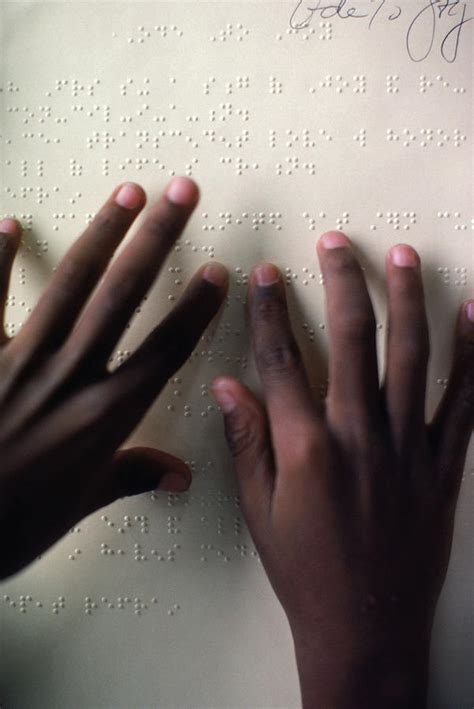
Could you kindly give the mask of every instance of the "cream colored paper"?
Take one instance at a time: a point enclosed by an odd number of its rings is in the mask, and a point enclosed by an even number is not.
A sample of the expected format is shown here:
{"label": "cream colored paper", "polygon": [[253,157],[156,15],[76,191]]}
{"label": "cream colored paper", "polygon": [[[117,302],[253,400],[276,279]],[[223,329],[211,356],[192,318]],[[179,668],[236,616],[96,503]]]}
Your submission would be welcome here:
{"label": "cream colored paper", "polygon": [[[172,306],[197,266],[213,257],[231,269],[229,300],[183,368],[171,381],[127,443],[159,446],[191,462],[195,473],[191,489],[184,495],[139,496],[118,502],[83,521],[37,563],[1,586],[0,702],[9,708],[148,707],[298,707],[299,693],[292,643],[285,616],[268,582],[238,507],[236,484],[219,414],[207,389],[214,376],[230,372],[259,391],[242,311],[249,271],[260,260],[272,260],[286,273],[292,317],[317,396],[326,374],[319,361],[326,353],[324,297],[315,250],[316,237],[329,228],[343,228],[354,241],[366,272],[377,315],[380,362],[383,366],[386,309],[383,257],[390,246],[404,240],[421,253],[432,344],[427,412],[430,418],[449,377],[453,326],[458,304],[473,294],[471,74],[472,2],[387,1],[317,2],[3,2],[0,6],[1,194],[0,215],[19,217],[27,231],[14,266],[6,317],[12,336],[26,320],[59,260],[118,183],[132,179],[145,187],[150,205],[174,174],[191,174],[201,187],[202,199],[187,229],[115,352],[112,367],[118,366]],[[467,460],[459,504],[450,570],[439,607],[433,638],[430,707],[472,707],[473,454]]]}

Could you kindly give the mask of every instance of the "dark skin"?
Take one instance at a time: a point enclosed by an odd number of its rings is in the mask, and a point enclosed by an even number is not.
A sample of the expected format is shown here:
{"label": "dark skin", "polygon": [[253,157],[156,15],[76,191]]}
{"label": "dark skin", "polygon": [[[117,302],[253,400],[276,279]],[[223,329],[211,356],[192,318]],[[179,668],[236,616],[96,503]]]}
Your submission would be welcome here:
{"label": "dark skin", "polygon": [[[264,388],[264,403],[234,378],[215,379],[212,390],[223,411],[226,437],[235,462],[243,513],[269,578],[287,616],[293,636],[304,708],[421,707],[426,704],[427,668],[433,615],[448,565],[457,496],[474,419],[474,322],[467,317],[469,301],[461,306],[456,327],[453,366],[447,389],[431,423],[425,423],[424,410],[429,341],[419,257],[407,244],[396,247],[411,265],[395,265],[395,248],[386,256],[389,309],[387,356],[383,384],[379,387],[375,343],[375,320],[363,273],[346,236],[332,231],[319,239],[317,251],[325,282],[330,343],[328,395],[323,403],[314,400],[290,323],[282,275],[271,263],[253,269],[247,297],[248,318],[256,361]],[[107,372],[106,362],[137,305],[149,289],[169,249],[181,233],[198,200],[197,186],[188,179],[188,201],[180,207],[161,197],[126,250],[113,263],[79,321],[75,322],[122,238],[145,203],[144,192],[133,210],[115,205],[112,197],[66,256],[27,323],[15,338],[0,337],[0,568],[3,578],[23,568],[84,516],[120,497],[155,488],[185,490],[191,482],[189,469],[175,457],[153,449],[118,450],[176,370],[183,365],[225,297],[228,281],[226,270],[216,265],[213,284],[202,279],[205,266],[195,275],[178,305],[128,360],[113,373]],[[21,234],[0,235],[0,294],[5,299],[11,266]],[[273,284],[259,285],[259,277],[266,274]],[[13,525],[18,532],[10,542],[9,532]]]}

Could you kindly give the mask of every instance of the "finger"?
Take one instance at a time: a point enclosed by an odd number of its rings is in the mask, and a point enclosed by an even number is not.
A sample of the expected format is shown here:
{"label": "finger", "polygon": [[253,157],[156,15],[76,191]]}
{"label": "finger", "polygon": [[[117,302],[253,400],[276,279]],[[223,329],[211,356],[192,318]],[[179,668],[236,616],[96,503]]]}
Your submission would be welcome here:
{"label": "finger", "polygon": [[427,369],[429,354],[429,336],[419,258],[415,250],[407,245],[400,244],[391,249],[387,256],[386,265],[388,292],[388,332],[386,373],[383,387],[388,415],[395,448],[401,457],[413,450],[413,443],[419,436],[424,424],[425,397]]}
{"label": "finger", "polygon": [[81,500],[81,516],[87,515],[123,497],[140,494],[155,489],[177,493],[187,491],[192,481],[192,473],[188,466],[178,458],[165,452],[147,447],[137,447],[133,448],[118,450],[114,455],[111,461],[92,477],[86,487]]}
{"label": "finger", "polygon": [[199,196],[197,185],[189,178],[177,178],[148,213],[147,217],[133,239],[111,266],[98,292],[88,306],[65,347],[79,361],[92,360],[94,366],[101,368],[105,367],[111,352],[123,333],[136,308],[150,288],[173,244],[182,232],[197,203]]}
{"label": "finger", "polygon": [[267,540],[267,524],[271,509],[271,501],[275,476],[273,453],[267,416],[265,410],[250,390],[236,380],[226,377],[220,377],[213,381],[211,388],[212,393],[223,413],[226,439],[233,458],[238,482],[241,506],[252,535],[257,543],[264,544]]}
{"label": "finger", "polygon": [[4,323],[6,300],[10,281],[12,265],[20,243],[22,228],[19,222],[14,219],[7,218],[0,222],[0,345],[4,344],[10,340],[4,329]]}
{"label": "finger", "polygon": [[362,270],[351,248],[350,242],[342,232],[332,231],[323,235],[316,246],[326,290],[326,306],[330,339],[329,370],[329,383],[327,399],[327,410],[328,418],[341,434],[345,431],[352,436],[362,435],[380,420],[380,402],[375,333],[376,324],[372,305]]}
{"label": "finger", "polygon": [[449,491],[457,495],[467,451],[474,424],[474,300],[464,302],[459,311],[456,328],[454,348],[454,361],[446,390],[429,427],[429,436],[437,463],[437,467],[442,482]]}
{"label": "finger", "polygon": [[220,308],[228,289],[228,271],[219,263],[208,263],[199,269],[194,275],[178,303],[162,322],[150,333],[130,358],[109,375],[107,384],[114,407],[126,406],[127,413],[122,422],[126,428],[122,435],[127,435],[135,423],[139,421],[169,379],[186,361],[199,341],[205,329]]}
{"label": "finger", "polygon": [[272,264],[262,264],[253,271],[249,288],[248,313],[250,321],[252,341],[257,367],[263,384],[272,437],[279,469],[285,467],[285,461],[296,441],[304,438],[309,431],[314,435],[316,421],[321,412],[311,394],[310,386],[299,347],[294,336],[289,318],[285,289],[278,269]]}
{"label": "finger", "polygon": [[81,236],[70,248],[54,273],[49,284],[22,330],[15,338],[14,346],[20,359],[27,354],[30,358],[42,352],[50,352],[59,347],[72,329],[75,321],[83,306],[105,270],[116,249],[145,203],[146,195],[140,187],[131,183],[126,183],[115,189],[110,197]]}

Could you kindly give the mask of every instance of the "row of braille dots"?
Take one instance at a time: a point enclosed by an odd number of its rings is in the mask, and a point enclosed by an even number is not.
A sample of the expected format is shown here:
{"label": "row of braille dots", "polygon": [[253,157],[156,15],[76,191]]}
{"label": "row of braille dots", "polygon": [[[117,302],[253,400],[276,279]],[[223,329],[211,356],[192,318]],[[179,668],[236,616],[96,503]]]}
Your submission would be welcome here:
{"label": "row of braille dots", "polygon": [[[110,610],[115,609],[122,610],[132,603],[132,599],[127,596],[122,597],[118,596],[115,602],[104,596],[99,601]],[[84,599],[84,611],[86,615],[91,615],[93,611],[99,609],[99,604],[87,595]],[[135,615],[141,615],[143,611],[149,609],[149,605],[137,596],[133,600],[133,606]],[[168,610],[168,615],[174,615],[175,612],[180,609],[180,604],[174,604],[171,609]],[[158,605],[158,597],[152,597],[149,604]]]}
{"label": "row of braille dots", "polygon": [[[216,556],[225,562],[230,562],[230,557],[223,551],[225,550],[217,549],[211,544],[201,544],[201,550],[214,551]],[[201,556],[200,559],[201,562],[207,562],[207,556]]]}
{"label": "row of braille dots", "polygon": [[[247,212],[242,212],[240,217],[236,217],[234,221],[231,213],[219,212],[219,218],[225,221],[225,224],[219,225],[218,230],[221,231],[226,231],[226,225],[233,225],[231,224],[242,225],[244,221],[250,218],[250,214]],[[258,228],[265,225],[267,220],[266,214],[262,212],[254,212],[251,214],[252,218],[252,229],[256,231],[260,229]],[[268,223],[274,226],[276,230],[280,231],[282,227],[277,222],[277,220],[282,218],[282,214],[279,212],[275,213],[271,211],[268,216]],[[203,231],[213,231],[217,228],[211,224],[205,224],[201,227]],[[205,211],[202,215],[202,218],[206,220],[209,218],[209,214]]]}
{"label": "row of braille dots", "polygon": [[[100,80],[97,78],[94,79],[92,84],[90,84],[87,88],[80,84],[78,80],[74,78],[75,79],[71,79],[71,92],[73,96],[77,96],[79,91],[83,91],[87,90],[89,96],[94,96],[94,86],[100,84]],[[68,79],[56,79],[55,84],[55,90],[58,92],[62,91],[63,87],[67,86],[69,83]],[[51,93],[46,94],[51,96]]]}
{"label": "row of braille dots", "polygon": [[[348,212],[343,212],[341,217],[336,217],[336,226],[338,230],[344,229],[344,226],[348,225],[350,216]],[[303,212],[302,217],[309,220],[309,230],[316,230],[317,221],[315,217],[311,217],[311,215],[307,212]],[[325,219],[327,215],[325,212],[319,212],[319,219]]]}
{"label": "row of braille dots", "polygon": [[[53,138],[45,137],[44,133],[40,132],[36,134],[32,132],[31,133],[23,132],[22,134],[22,138],[28,139],[28,138],[32,139],[36,137],[41,139],[45,139],[42,141],[46,144],[54,143],[57,144],[61,143],[61,138]],[[5,142],[8,144],[11,144],[11,139],[7,139]]]}
{"label": "row of braille dots", "polygon": [[[209,40],[212,42],[218,41],[224,42],[231,38],[234,34],[234,28],[232,24],[227,24],[225,28],[220,30],[218,36],[214,35],[210,36]],[[235,40],[242,42],[245,36],[249,35],[249,30],[245,28],[240,22],[236,27],[237,32],[235,36]]]}
{"label": "row of braille dots", "polygon": [[[447,211],[437,211],[437,217],[443,219],[451,219],[451,214]],[[453,228],[457,231],[459,230],[464,231],[468,229],[467,224],[456,223]],[[461,219],[461,213],[457,211],[452,215],[457,219]],[[474,229],[474,220],[473,218],[472,223]]]}
{"label": "row of braille dots", "polygon": [[[38,204],[42,204],[45,198],[49,198],[49,193],[41,186],[36,187],[36,200]],[[24,198],[28,195],[26,194],[33,192],[34,188],[31,186],[26,186],[20,188],[21,197]],[[10,187],[6,186],[5,191],[9,196],[10,198],[15,199],[18,197],[17,193],[13,191]],[[28,222],[32,221],[32,215],[21,215],[21,217],[27,219]],[[23,228],[28,230],[28,224],[25,224]],[[55,192],[59,191],[59,188],[54,187]]]}
{"label": "row of braille dots", "polygon": [[[249,131],[244,128],[240,136],[235,136],[236,146],[238,149],[242,148],[244,143],[249,142]],[[216,131],[212,129],[203,130],[203,136],[208,138],[209,142],[216,142]],[[229,149],[233,147],[232,141],[227,139],[223,134],[218,137],[219,142],[225,143],[225,146]],[[240,162],[243,158],[239,158]]]}
{"label": "row of braille dots", "polygon": [[[290,165],[285,171],[285,175],[289,176],[293,175],[293,172],[299,169],[299,158],[296,156],[290,156],[284,160]],[[311,161],[302,163],[302,167],[308,174],[313,176],[316,175],[316,163]],[[277,163],[275,167],[275,173],[278,177],[283,175],[283,163]]]}
{"label": "row of braille dots", "polygon": [[[232,502],[232,506],[237,509],[240,509],[240,497],[236,495],[223,494],[219,489],[218,492],[210,491],[205,495],[200,495],[199,498],[194,495],[189,495],[189,502],[195,504],[199,503],[200,507],[214,508],[213,507],[221,509],[226,506],[228,507],[230,502]],[[208,522],[208,518],[204,516],[199,520],[204,524]]]}
{"label": "row of braille dots", "polygon": [[[20,595],[17,603],[10,595],[6,594],[3,597],[4,602],[7,603],[14,608],[18,607],[21,613],[26,613],[28,604],[33,602],[37,608],[42,608],[44,604],[40,601],[35,602],[33,596],[29,595]],[[54,614],[58,614],[61,610],[65,608],[65,598],[62,596],[58,596],[57,601],[53,601],[51,604],[51,609]]]}
{"label": "row of braille dots", "polygon": [[[174,33],[178,37],[182,37],[184,32],[175,25],[168,26],[164,25],[157,25],[152,28],[156,32],[163,38],[167,37],[169,33]],[[142,44],[152,36],[152,31],[144,26],[140,26],[137,28],[139,35],[136,37],[128,37],[126,41],[130,44],[136,43]],[[117,33],[113,32],[111,37],[117,38]]]}
{"label": "row of braille dots", "polygon": [[[334,88],[336,92],[340,94],[344,93],[344,90],[350,88],[350,82],[341,75],[336,75],[333,79],[332,75],[326,75],[325,79],[319,82],[319,86],[322,88]],[[352,89],[353,93],[366,93],[366,75],[353,75],[353,81],[356,85]],[[315,93],[314,86],[309,89],[310,93]]]}
{"label": "row of braille dots", "polygon": [[448,384],[448,379],[446,378],[437,378],[436,381],[437,384],[443,387],[443,389],[446,389]]}
{"label": "row of braille dots", "polygon": [[[384,214],[384,213],[380,211],[376,213],[376,217],[380,219],[386,218],[387,225],[392,225],[393,230],[400,230],[400,213],[396,211],[393,212],[389,211]],[[415,212],[411,212],[405,211],[403,213],[403,217],[410,222],[403,225],[403,229],[406,231],[410,230],[410,224],[413,225],[417,223],[417,216]],[[374,224],[370,224],[370,230],[373,231],[377,230],[377,226]]]}
{"label": "row of braille dots", "polygon": [[[97,112],[101,110],[101,106],[95,104],[90,110],[85,113],[89,117],[93,117]],[[84,112],[84,106],[79,104],[75,104],[71,105],[71,112]],[[110,111],[104,111],[104,118],[110,118]],[[110,120],[106,121],[110,123]]]}
{"label": "row of braille dots", "polygon": [[[303,148],[311,148],[316,146],[316,142],[310,139],[310,133],[309,129],[303,129],[302,133],[303,141]],[[293,147],[295,143],[299,141],[299,136],[290,129],[286,129],[285,134],[289,137],[286,143],[286,147]],[[330,143],[333,139],[331,135],[327,133],[326,129],[320,128],[317,133],[324,139]],[[270,131],[270,147],[275,147],[276,133],[272,128]]]}
{"label": "row of braille dots", "polygon": [[[218,120],[224,122],[229,117],[233,115],[233,105],[229,103],[220,103],[220,109],[224,112],[219,115]],[[250,118],[250,114],[248,109],[237,109],[236,114],[241,117],[243,121],[247,122]],[[209,120],[214,123],[217,119],[217,113],[216,109],[210,109],[209,114]]]}
{"label": "row of braille dots", "polygon": [[87,137],[87,146],[90,150],[92,148],[94,143],[101,143],[102,147],[106,149],[110,149],[111,145],[116,142],[115,138],[107,131],[102,132],[102,137],[98,131],[94,131],[91,137]]}
{"label": "row of braille dots", "polygon": [[[330,40],[333,38],[332,29],[332,22],[320,22],[319,25],[320,33],[316,38],[316,30],[314,27],[310,27],[305,33],[304,28],[298,30],[291,28],[286,28],[286,35],[300,35],[303,40],[309,40],[311,36],[320,40]],[[276,39],[281,42],[282,36],[280,33],[276,35]]]}
{"label": "row of braille dots", "polygon": [[[425,75],[420,75],[420,93],[426,93],[427,88],[432,88],[435,82],[431,80]],[[450,88],[450,83],[444,79],[442,75],[436,75],[436,82],[444,88]],[[453,93],[457,93],[464,94],[466,91],[466,89],[462,87],[453,87],[452,90]]]}
{"label": "row of braille dots", "polygon": [[239,544],[232,547],[237,551],[238,551],[241,557],[246,557],[250,555],[250,556],[254,557],[259,561],[261,560],[260,559],[257,551],[254,548],[251,552],[246,544]]}
{"label": "row of braille dots", "polygon": [[[434,138],[434,130],[430,128],[421,128],[419,132],[420,134],[420,147],[427,147],[430,142],[433,142]],[[444,147],[446,143],[450,141],[451,137],[441,128],[436,130],[437,140],[436,144],[438,148]],[[467,141],[467,136],[463,134],[460,129],[457,128],[453,130],[453,136],[452,136],[455,147],[460,147],[462,142]],[[404,138],[403,147],[410,147],[411,143],[417,140],[417,136],[412,133],[407,127],[402,132]],[[399,141],[401,136],[396,133],[393,129],[387,129],[386,134],[387,141]]]}
{"label": "row of braille dots", "polygon": [[[463,286],[467,285],[467,267],[455,267],[454,269],[455,277],[454,284],[458,286]],[[443,281],[445,285],[449,285],[451,281],[450,273],[450,269],[447,267],[438,267],[437,271],[442,275]]]}
{"label": "row of braille dots", "polygon": [[[141,533],[148,533],[148,520],[147,516],[143,515],[135,515],[133,519],[134,522],[139,523]],[[125,533],[127,529],[133,527],[132,518],[128,515],[123,515],[123,523],[117,527],[116,531],[121,534]],[[107,515],[103,514],[101,517],[101,521],[105,522],[109,528],[113,528],[116,526],[113,520],[110,520]]]}
{"label": "row of braille dots", "polygon": [[79,83],[78,79],[71,79],[71,92],[73,97],[77,97],[81,91],[82,92],[87,91],[87,96],[94,96],[94,92],[95,86],[100,85],[100,80],[96,77],[91,85],[90,83],[87,87]]}
{"label": "row of braille dots", "polygon": [[[235,85],[229,81],[225,83],[224,88],[226,94],[229,95],[233,94],[235,88],[242,90],[250,88],[250,77],[248,76],[240,77],[242,76],[237,76],[235,80]],[[203,82],[203,95],[209,95],[212,85],[216,83],[215,77],[210,77],[207,82]]]}

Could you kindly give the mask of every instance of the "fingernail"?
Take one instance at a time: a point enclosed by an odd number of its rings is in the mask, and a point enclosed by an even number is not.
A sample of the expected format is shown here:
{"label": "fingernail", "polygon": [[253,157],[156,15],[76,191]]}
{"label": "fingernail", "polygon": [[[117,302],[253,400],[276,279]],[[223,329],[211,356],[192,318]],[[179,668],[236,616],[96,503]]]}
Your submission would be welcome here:
{"label": "fingernail", "polygon": [[208,264],[202,274],[204,279],[217,286],[222,286],[226,284],[228,276],[227,271],[224,267],[216,263]]}
{"label": "fingernail", "polygon": [[474,301],[471,301],[467,303],[466,308],[466,314],[468,319],[472,322],[474,322]]}
{"label": "fingernail", "polygon": [[126,209],[131,210],[136,209],[142,201],[142,193],[138,186],[133,183],[125,183],[118,192],[115,198],[115,202],[120,206]]}
{"label": "fingernail", "polygon": [[158,490],[161,491],[165,490],[171,492],[184,492],[189,488],[190,484],[189,478],[176,472],[171,472],[165,474],[161,479],[159,485]]}
{"label": "fingernail", "polygon": [[229,387],[227,383],[224,381],[222,382],[214,383],[211,388],[211,391],[218,404],[224,413],[229,413],[235,408],[236,404],[236,400]]}
{"label": "fingernail", "polygon": [[195,203],[199,194],[196,184],[191,180],[184,177],[176,177],[171,181],[166,190],[166,195],[169,200],[175,204],[183,206],[189,206]]}
{"label": "fingernail", "polygon": [[274,265],[270,264],[263,264],[258,267],[255,271],[255,276],[257,284],[260,286],[270,285],[276,283],[279,279],[279,271]]}
{"label": "fingernail", "polygon": [[321,241],[323,248],[330,249],[349,246],[350,243],[346,236],[341,232],[336,231],[328,232],[321,237]]}
{"label": "fingernail", "polygon": [[16,235],[21,233],[22,229],[20,224],[15,220],[11,218],[5,218],[0,223],[0,233]]}
{"label": "fingernail", "polygon": [[418,262],[417,256],[415,251],[410,247],[406,245],[398,245],[394,247],[390,251],[392,263],[399,267],[413,267],[417,266]]}

